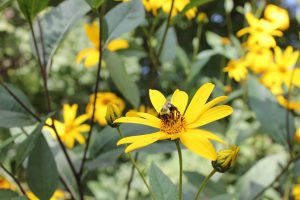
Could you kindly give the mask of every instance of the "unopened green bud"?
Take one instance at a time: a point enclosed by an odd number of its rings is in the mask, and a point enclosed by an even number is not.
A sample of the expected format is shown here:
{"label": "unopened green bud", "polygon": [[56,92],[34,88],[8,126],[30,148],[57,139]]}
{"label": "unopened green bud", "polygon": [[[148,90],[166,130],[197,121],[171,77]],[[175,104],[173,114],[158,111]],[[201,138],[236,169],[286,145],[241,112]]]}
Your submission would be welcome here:
{"label": "unopened green bud", "polygon": [[107,106],[107,110],[105,118],[107,122],[107,124],[114,128],[118,127],[120,125],[117,123],[113,123],[115,120],[121,117],[122,113],[118,106],[117,106],[114,104],[110,104]]}
{"label": "unopened green bud", "polygon": [[212,165],[215,170],[221,173],[223,173],[227,171],[228,170],[233,167],[236,161],[236,159],[240,149],[240,147],[236,146],[232,146],[230,149],[222,150],[217,153],[217,159],[214,161],[212,161]]}

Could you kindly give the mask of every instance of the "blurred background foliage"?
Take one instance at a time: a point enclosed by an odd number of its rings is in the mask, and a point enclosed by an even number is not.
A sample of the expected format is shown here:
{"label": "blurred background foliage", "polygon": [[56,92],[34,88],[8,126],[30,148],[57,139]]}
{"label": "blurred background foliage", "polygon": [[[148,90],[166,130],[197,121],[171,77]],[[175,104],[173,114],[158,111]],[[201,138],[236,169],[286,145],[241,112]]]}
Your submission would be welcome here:
{"label": "blurred background foliage", "polygon": [[[214,175],[203,194],[207,199],[216,200],[239,199],[250,200],[272,182],[288,160],[288,153],[286,139],[286,110],[278,104],[270,91],[260,84],[255,77],[250,75],[246,84],[237,83],[229,79],[223,71],[229,60],[242,56],[242,43],[246,38],[236,38],[235,33],[247,25],[244,12],[262,10],[265,4],[275,4],[287,9],[290,17],[290,28],[284,32],[284,36],[277,39],[277,44],[283,48],[290,45],[295,49],[299,49],[300,2],[296,0],[272,1],[257,1],[228,0],[224,1],[212,1],[199,7],[197,13],[205,12],[207,19],[203,21],[180,19],[176,25],[169,30],[162,56],[162,64],[159,72],[154,71],[148,53],[144,28],[149,31],[148,23],[156,19],[147,11],[145,19],[134,31],[127,32],[121,36],[129,41],[129,48],[106,56],[101,75],[100,91],[111,91],[126,100],[126,111],[142,104],[149,105],[148,88],[158,88],[165,94],[170,94],[177,88],[187,91],[191,96],[204,82],[214,82],[216,86],[213,96],[229,95],[228,103],[234,107],[235,111],[229,118],[207,125],[206,129],[222,135],[229,144],[235,144],[241,147],[240,154],[235,167],[227,173]],[[40,115],[46,117],[46,109],[43,98],[42,80],[38,69],[28,24],[18,8],[17,1],[5,0],[0,2],[0,80],[9,84],[12,90]],[[91,46],[83,27],[85,23],[91,23],[97,18],[96,14],[87,8],[86,11],[79,11],[70,28],[62,40],[52,61],[48,82],[55,118],[62,118],[61,111],[64,103],[79,105],[79,113],[84,113],[95,82],[96,67],[87,69],[84,65],[76,63],[76,55],[84,48]],[[118,137],[116,130],[109,127],[96,126],[94,130],[87,166],[88,172],[84,174],[83,185],[87,199],[124,199],[132,167],[121,147],[115,148]],[[17,161],[20,146],[26,138],[23,133],[32,133],[34,119],[22,115],[26,113],[4,90],[0,90],[0,160],[8,166],[21,180],[25,180],[27,161]],[[139,161],[145,172],[152,176],[164,177],[161,171],[177,184],[178,163],[175,145],[164,141],[141,150],[138,155]],[[211,170],[210,162],[184,150],[184,199],[192,199],[201,181]],[[298,160],[274,186],[269,188],[261,198],[278,200],[291,198],[292,187],[297,183],[297,178],[300,174],[300,163]],[[75,187],[68,168],[56,141],[47,134],[46,138],[57,163],[59,172],[64,172],[71,187]],[[140,179],[135,174],[129,199],[148,199],[147,191]],[[150,42],[159,45],[166,19],[166,14],[161,13],[155,18],[160,18]],[[288,112],[290,122],[289,126],[290,136],[294,142],[294,134],[299,126],[299,111]],[[123,125],[122,129],[125,135],[151,132],[148,127]],[[138,88],[138,99],[134,98],[133,91],[123,91],[119,89],[124,82],[117,83],[122,76]],[[51,0],[48,7],[39,16],[42,22],[46,13],[50,13],[53,8],[72,0],[63,1]],[[77,145],[70,152],[75,163],[82,157],[83,145]],[[121,2],[108,1],[106,10],[109,11]],[[6,112],[14,111],[20,115],[7,118]],[[293,99],[300,99],[299,90],[295,89],[293,93]],[[76,11],[66,8],[66,17]],[[299,153],[300,148],[295,143],[294,148],[295,154]],[[124,65],[124,70],[119,70],[117,65]],[[161,170],[154,168],[153,161]],[[43,31],[51,33],[50,27]],[[83,7],[73,5],[76,10]],[[60,28],[54,24],[51,29]],[[231,11],[231,4],[235,5]]]}

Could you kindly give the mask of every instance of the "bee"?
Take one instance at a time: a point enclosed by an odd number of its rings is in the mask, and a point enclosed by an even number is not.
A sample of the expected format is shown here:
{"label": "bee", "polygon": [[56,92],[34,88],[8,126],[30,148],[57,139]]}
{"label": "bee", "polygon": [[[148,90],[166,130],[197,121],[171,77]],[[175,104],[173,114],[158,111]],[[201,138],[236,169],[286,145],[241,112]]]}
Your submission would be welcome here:
{"label": "bee", "polygon": [[166,102],[161,109],[158,116],[161,119],[167,119],[171,117],[177,110],[178,113],[178,110],[173,104],[172,105],[170,101],[166,101]]}

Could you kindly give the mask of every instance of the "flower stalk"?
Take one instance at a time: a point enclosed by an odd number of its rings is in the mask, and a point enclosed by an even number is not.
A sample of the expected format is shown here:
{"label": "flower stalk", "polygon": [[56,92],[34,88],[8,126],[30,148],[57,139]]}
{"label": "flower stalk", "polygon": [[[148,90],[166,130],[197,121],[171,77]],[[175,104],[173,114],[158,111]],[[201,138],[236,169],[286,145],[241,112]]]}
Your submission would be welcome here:
{"label": "flower stalk", "polygon": [[180,144],[178,140],[175,141],[175,142],[178,153],[179,163],[179,200],[182,200],[182,176],[183,170],[182,165],[183,161],[182,158],[182,154]]}
{"label": "flower stalk", "polygon": [[199,188],[196,195],[194,200],[198,200],[202,191],[203,190],[210,179],[217,171],[214,169],[213,169],[208,176],[204,179]]}

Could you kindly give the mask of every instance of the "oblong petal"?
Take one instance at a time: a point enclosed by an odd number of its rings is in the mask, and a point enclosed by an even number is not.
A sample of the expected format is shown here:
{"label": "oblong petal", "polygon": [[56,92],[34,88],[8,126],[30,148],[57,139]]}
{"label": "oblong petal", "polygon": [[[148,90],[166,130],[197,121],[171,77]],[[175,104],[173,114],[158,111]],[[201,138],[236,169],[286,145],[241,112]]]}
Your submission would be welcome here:
{"label": "oblong petal", "polygon": [[136,112],[135,114],[141,117],[154,122],[157,123],[159,123],[160,125],[161,121],[161,120],[155,116],[152,115],[147,113],[140,112]]}
{"label": "oblong petal", "polygon": [[188,96],[186,92],[182,91],[177,89],[173,94],[171,100],[171,104],[173,104],[176,108],[177,106],[177,108],[181,114],[184,114],[184,112],[187,106],[188,100]]}
{"label": "oblong petal", "polygon": [[181,138],[180,136],[180,141],[190,150],[195,153],[205,158],[214,161],[212,160],[216,160],[217,156],[216,150],[215,149],[211,142],[207,139],[205,138],[195,137],[192,135],[186,134],[182,134]]}
{"label": "oblong petal", "polygon": [[187,123],[190,124],[197,120],[197,118],[201,117],[202,114],[206,112],[206,111],[214,106],[219,103],[227,99],[229,97],[225,96],[219,96],[221,97],[217,97],[204,105],[202,108],[195,109],[192,111],[191,111],[193,115],[194,119],[194,121],[191,121],[191,119],[187,118]]}
{"label": "oblong petal", "polygon": [[107,45],[107,49],[114,52],[115,51],[122,49],[127,49],[129,46],[129,44],[127,40],[123,39],[115,39],[113,40]]}
{"label": "oblong petal", "polygon": [[160,123],[158,123],[151,121],[147,119],[136,117],[121,117],[114,121],[114,123],[127,123],[140,124],[153,127],[158,128],[160,128]]}
{"label": "oblong petal", "polygon": [[81,124],[89,118],[90,117],[86,114],[85,114],[78,116],[74,121],[74,125],[80,125]]}
{"label": "oblong petal", "polygon": [[196,121],[191,124],[187,125],[187,128],[194,128],[202,126],[209,123],[225,117],[233,113],[233,108],[229,106],[225,105],[220,105],[222,106],[217,106],[212,108],[208,110],[199,117]]}
{"label": "oblong petal", "polygon": [[82,60],[86,58],[86,57],[89,53],[91,50],[94,50],[90,48],[87,48],[82,50],[77,54],[76,59],[76,64],[79,64]]}
{"label": "oblong petal", "polygon": [[87,54],[85,61],[84,60],[84,65],[87,69],[88,68],[95,66],[98,63],[99,59],[99,51],[95,49],[94,49],[90,51],[88,55]]}
{"label": "oblong petal", "polygon": [[203,137],[207,139],[217,141],[215,142],[224,143],[222,144],[226,143],[219,137],[213,133],[210,132],[205,130],[199,129],[188,129],[186,134],[192,135],[194,137]]}
{"label": "oblong petal", "polygon": [[206,83],[199,88],[193,97],[185,113],[185,117],[187,121],[191,122],[195,120],[198,116],[195,116],[195,111],[199,110],[204,104],[205,104],[214,88],[214,84],[210,83]]}
{"label": "oblong petal", "polygon": [[160,112],[163,106],[166,102],[167,101],[165,97],[162,93],[157,90],[153,90],[151,89],[150,88],[149,93],[150,100],[153,106],[157,112],[158,113]]}
{"label": "oblong petal", "polygon": [[131,136],[120,139],[117,143],[117,145],[132,143],[138,142],[141,141],[156,139],[160,139],[159,138],[164,136],[165,134],[161,132],[154,132],[156,133],[142,134],[144,135]]}

